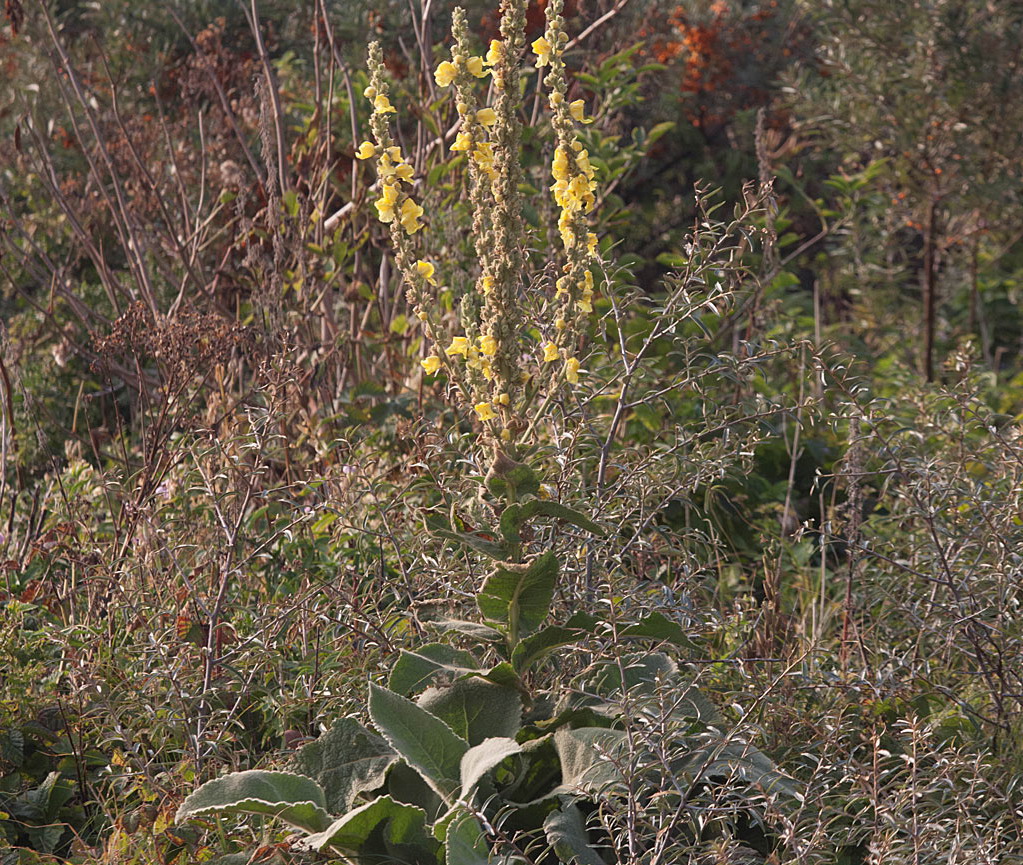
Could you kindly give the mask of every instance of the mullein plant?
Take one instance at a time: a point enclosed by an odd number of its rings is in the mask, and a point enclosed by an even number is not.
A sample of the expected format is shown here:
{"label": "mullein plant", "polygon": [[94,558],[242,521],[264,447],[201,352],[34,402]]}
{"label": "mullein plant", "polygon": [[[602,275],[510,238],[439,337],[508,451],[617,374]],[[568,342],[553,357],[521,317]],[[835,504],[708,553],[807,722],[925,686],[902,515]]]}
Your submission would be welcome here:
{"label": "mullein plant", "polygon": [[[529,260],[520,190],[521,86],[525,41],[525,0],[504,0],[499,39],[492,40],[484,56],[474,54],[464,10],[453,10],[451,58],[440,62],[434,73],[439,88],[453,88],[459,123],[451,151],[465,156],[469,202],[472,210],[471,236],[478,264],[471,289],[462,295],[458,327],[445,327],[438,313],[441,263],[427,251],[431,242],[413,184],[413,169],[394,142],[390,128],[391,105],[379,44],[370,45],[369,64],[371,82],[365,93],[373,107],[371,125],[374,141],[361,144],[357,156],[376,161],[380,195],[375,204],[380,220],[389,225],[397,264],[407,288],[408,299],[432,349],[421,363],[427,375],[446,374],[464,407],[473,411],[495,453],[495,469],[499,474],[513,464],[518,442],[528,427],[528,413],[536,394],[525,387],[532,380],[552,394],[562,387],[578,384],[582,371],[577,352],[587,317],[592,313],[598,257],[597,239],[588,226],[596,202],[594,170],[577,134],[584,122],[583,100],[567,101],[568,84],[563,56],[568,39],[562,16],[563,0],[553,0],[547,5],[545,34],[531,44],[531,56],[547,96],[554,139],[551,192],[558,208],[561,248],[554,252],[556,277],[539,304],[523,304],[523,293],[535,287],[522,263]],[[527,320],[526,309],[540,308],[541,321]]]}

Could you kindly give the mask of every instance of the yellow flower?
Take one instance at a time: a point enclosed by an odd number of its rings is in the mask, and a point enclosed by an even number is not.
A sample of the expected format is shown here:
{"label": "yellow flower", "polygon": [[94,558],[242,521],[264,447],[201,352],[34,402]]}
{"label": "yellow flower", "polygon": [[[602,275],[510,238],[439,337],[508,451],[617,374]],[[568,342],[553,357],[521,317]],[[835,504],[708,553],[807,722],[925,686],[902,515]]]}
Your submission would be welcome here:
{"label": "yellow flower", "polygon": [[375,202],[380,221],[387,223],[393,221],[395,214],[395,205],[398,199],[398,187],[388,184],[383,186],[381,198]]}
{"label": "yellow flower", "polygon": [[552,342],[548,342],[544,347],[544,362],[552,362],[558,359],[559,353],[556,344]]}
{"label": "yellow flower", "polygon": [[488,71],[484,69],[483,57],[473,56],[468,58],[466,63],[466,67],[471,74],[478,78],[484,77]]}
{"label": "yellow flower", "polygon": [[473,143],[471,135],[463,131],[457,135],[456,140],[450,148],[451,151],[456,152],[464,152],[469,151],[472,147]]}
{"label": "yellow flower", "polygon": [[492,407],[491,403],[487,402],[482,402],[475,405],[474,408],[479,418],[479,420],[484,422],[496,418],[497,416]]}
{"label": "yellow flower", "polygon": [[438,66],[435,72],[435,79],[438,86],[445,88],[451,85],[457,74],[457,67],[449,61],[442,61]]}
{"label": "yellow flower", "polygon": [[363,160],[371,158],[376,155],[376,148],[370,141],[363,141],[356,152],[356,158]]}
{"label": "yellow flower", "polygon": [[395,173],[398,178],[406,182],[411,182],[414,175],[414,169],[410,164],[403,162],[395,166]]}
{"label": "yellow flower", "polygon": [[552,47],[548,40],[542,35],[531,44],[532,50],[537,56],[536,66],[539,68],[548,65],[552,51]]}
{"label": "yellow flower", "polygon": [[493,335],[488,334],[480,338],[480,350],[484,355],[493,356],[497,353],[497,341]]}
{"label": "yellow flower", "polygon": [[510,396],[507,392],[502,392],[497,398],[498,403],[504,406],[508,406],[510,402]]}
{"label": "yellow flower", "polygon": [[487,127],[493,126],[497,120],[497,115],[493,108],[487,107],[476,111],[476,119],[482,126]]}
{"label": "yellow flower", "polygon": [[376,97],[377,93],[376,88],[369,84],[364,90],[363,94],[365,98],[372,101]]}
{"label": "yellow flower", "polygon": [[400,221],[402,227],[408,234],[414,234],[424,226],[419,220],[419,218],[423,213],[423,208],[419,205],[411,198],[406,198],[406,200],[402,203]]}
{"label": "yellow flower", "polygon": [[434,355],[431,355],[420,361],[421,365],[428,375],[434,375],[440,369],[442,362],[438,356]]}
{"label": "yellow flower", "polygon": [[465,337],[454,337],[450,345],[446,350],[446,354],[450,356],[455,355],[461,355],[466,359],[470,348],[469,340]]}
{"label": "yellow flower", "polygon": [[490,43],[489,49],[483,63],[489,66],[497,65],[500,61],[503,55],[503,43],[497,39],[492,39]]}
{"label": "yellow flower", "polygon": [[418,260],[416,263],[416,271],[431,285],[437,286],[436,280],[434,279],[435,267],[431,262],[423,260]]}
{"label": "yellow flower", "polygon": [[493,290],[494,286],[494,276],[483,276],[481,283],[481,291],[484,296],[488,296]]}
{"label": "yellow flower", "polygon": [[588,314],[593,312],[592,301],[593,294],[592,290],[586,290],[578,301],[578,306],[581,311]]}
{"label": "yellow flower", "polygon": [[489,381],[494,380],[495,374],[491,363],[488,358],[485,357],[481,359],[480,370],[484,377]]}
{"label": "yellow flower", "polygon": [[557,330],[561,331],[566,330],[567,324],[564,318],[559,317],[555,320],[554,325]]}
{"label": "yellow flower", "polygon": [[473,153],[473,158],[478,167],[486,174],[492,178],[496,176],[496,170],[494,164],[494,155],[491,143],[485,141],[479,143]]}
{"label": "yellow flower", "polygon": [[569,103],[569,108],[572,118],[578,122],[585,122],[584,111],[585,103],[583,99],[579,99]]}
{"label": "yellow flower", "polygon": [[568,171],[569,165],[567,152],[564,148],[559,146],[555,153],[552,165],[552,175],[556,181],[568,180]]}
{"label": "yellow flower", "polygon": [[579,374],[580,364],[579,360],[574,357],[569,357],[565,363],[565,374],[567,382],[574,384],[579,382]]}
{"label": "yellow flower", "polygon": [[598,239],[596,233],[589,233],[587,236],[587,244],[588,252],[591,256],[595,256],[597,252],[597,247]]}
{"label": "yellow flower", "polygon": [[374,99],[374,112],[379,114],[396,113],[396,109],[391,104],[387,96],[382,94],[377,94]]}

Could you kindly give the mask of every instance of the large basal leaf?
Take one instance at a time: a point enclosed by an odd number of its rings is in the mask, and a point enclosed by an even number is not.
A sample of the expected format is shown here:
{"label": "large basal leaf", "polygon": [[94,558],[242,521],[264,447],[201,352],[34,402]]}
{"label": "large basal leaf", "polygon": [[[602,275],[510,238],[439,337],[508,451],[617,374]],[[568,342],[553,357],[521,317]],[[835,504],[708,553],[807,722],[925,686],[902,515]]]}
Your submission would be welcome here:
{"label": "large basal leaf", "polygon": [[324,792],[316,782],[303,775],[286,772],[251,770],[230,774],[207,782],[185,799],[177,812],[176,821],[216,813],[239,814],[257,814],[277,817],[293,826],[311,833],[322,831],[332,820],[326,809]]}
{"label": "large basal leaf", "polygon": [[589,842],[582,813],[576,805],[566,804],[550,814],[544,822],[544,830],[549,843],[558,857],[558,862],[572,865],[607,865],[602,858]]}
{"label": "large basal leaf", "polygon": [[388,767],[397,759],[397,755],[382,738],[372,733],[353,718],[342,718],[318,739],[302,747],[292,760],[292,769],[315,780],[324,791],[326,808],[330,813],[343,814],[350,809],[356,796],[360,793],[380,787],[384,782]]}
{"label": "large basal leaf", "polygon": [[522,703],[519,692],[477,677],[469,677],[438,688],[429,688],[417,699],[417,705],[444,721],[454,732],[471,746],[491,737],[515,737],[521,723]]}
{"label": "large basal leaf", "polygon": [[521,752],[522,748],[513,738],[489,738],[468,750],[461,760],[460,772],[461,788],[460,799],[470,802],[470,797],[479,781],[488,772],[508,757]]}
{"label": "large basal leaf", "polygon": [[488,577],[477,597],[478,607],[486,620],[503,624],[507,627],[508,637],[511,643],[517,643],[521,637],[534,632],[541,626],[548,615],[553,598],[558,572],[558,561],[553,551],[547,551],[527,566],[515,570],[499,567]]}
{"label": "large basal leaf", "polygon": [[431,684],[435,676],[443,674],[450,678],[456,678],[476,672],[478,668],[471,654],[443,643],[429,643],[417,648],[414,652],[402,649],[398,659],[392,668],[388,681],[389,690],[405,695],[418,693]]}
{"label": "large basal leaf", "polygon": [[489,849],[482,826],[477,817],[464,808],[459,808],[446,822],[443,833],[445,865],[486,865],[490,862]]}
{"label": "large basal leaf", "polygon": [[428,830],[425,812],[414,806],[400,803],[388,796],[382,796],[351,811],[335,821],[323,831],[312,835],[300,842],[300,848],[322,851],[332,850],[338,853],[355,853],[360,861],[378,861],[413,862],[436,861],[440,845]]}
{"label": "large basal leaf", "polygon": [[603,728],[585,727],[576,729],[560,729],[554,733],[554,743],[561,761],[562,783],[554,792],[559,794],[578,795],[582,794],[589,795],[599,794],[611,786],[623,782],[623,776],[615,764],[622,758],[626,741],[626,734],[622,731]]}
{"label": "large basal leaf", "polygon": [[410,766],[416,769],[450,805],[460,785],[460,761],[469,747],[466,740],[460,737],[443,721],[409,700],[391,691],[371,683],[369,689],[369,712],[374,724],[388,742]]}
{"label": "large basal leaf", "polygon": [[683,758],[672,763],[672,769],[680,777],[686,776],[692,779],[709,779],[733,783],[737,780],[756,788],[768,795],[777,794],[800,803],[803,798],[798,782],[781,772],[773,761],[752,744],[732,740],[724,743],[715,743],[698,747]]}
{"label": "large basal leaf", "polygon": [[677,678],[678,670],[677,664],[665,654],[658,652],[624,654],[620,659],[601,661],[580,677],[583,683],[580,690],[604,698],[620,695],[626,691],[653,694],[659,682],[668,684]]}

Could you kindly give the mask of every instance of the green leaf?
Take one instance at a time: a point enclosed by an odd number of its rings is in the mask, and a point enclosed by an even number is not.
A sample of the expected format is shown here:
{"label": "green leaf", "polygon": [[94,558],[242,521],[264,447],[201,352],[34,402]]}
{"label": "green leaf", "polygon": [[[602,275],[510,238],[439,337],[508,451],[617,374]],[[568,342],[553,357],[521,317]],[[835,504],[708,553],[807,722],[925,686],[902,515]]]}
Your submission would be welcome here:
{"label": "green leaf", "polygon": [[227,775],[208,782],[188,796],[177,811],[176,822],[213,813],[242,814],[257,814],[277,817],[291,825],[309,832],[321,832],[331,821],[326,809],[324,792],[316,782],[306,776],[287,772],[251,770]]}
{"label": "green leaf", "polygon": [[599,536],[604,536],[604,531],[600,526],[581,513],[557,502],[538,499],[532,499],[526,502],[510,504],[501,515],[500,527],[502,534],[508,541],[517,542],[521,540],[520,533],[522,526],[529,520],[537,516],[546,516],[560,519]]}
{"label": "green leaf", "polygon": [[498,560],[505,558],[507,553],[504,547],[480,535],[453,531],[446,529],[432,529],[432,533],[439,538],[459,543],[493,559]]}
{"label": "green leaf", "polygon": [[560,794],[584,795],[595,795],[606,791],[608,787],[624,782],[624,777],[615,764],[622,758],[627,744],[626,735],[623,731],[596,727],[586,727],[575,729],[561,728],[554,733],[554,743],[561,761],[562,783],[552,792]]}
{"label": "green leaf", "polygon": [[558,857],[559,862],[574,865],[607,865],[589,842],[582,813],[575,804],[567,804],[551,813],[544,822],[544,830],[549,843]]}
{"label": "green leaf", "polygon": [[461,788],[460,799],[467,801],[484,775],[508,757],[521,752],[521,746],[512,738],[497,737],[487,739],[467,751],[461,761],[460,772]]}
{"label": "green leaf", "polygon": [[458,808],[445,821],[440,828],[443,834],[445,861],[446,865],[486,865],[490,862],[489,849],[482,826],[477,818],[465,808]]}
{"label": "green leaf", "polygon": [[646,151],[648,152],[654,143],[662,137],[668,132],[675,128],[676,124],[670,121],[658,123],[647,132],[646,143]]}
{"label": "green leaf", "polygon": [[460,785],[460,760],[469,747],[467,742],[459,736],[443,721],[409,700],[391,691],[371,683],[369,687],[369,712],[374,724],[388,742],[410,766],[416,769],[433,788],[450,804]]}
{"label": "green leaf", "polygon": [[365,859],[378,858],[393,861],[435,861],[440,846],[427,829],[425,812],[414,806],[397,802],[389,796],[382,796],[351,811],[335,821],[327,829],[302,840],[300,848],[320,851],[331,849],[339,853],[350,852],[360,853]]}
{"label": "green leaf", "polygon": [[617,633],[619,638],[649,639],[658,641],[669,642],[677,646],[685,648],[691,648],[695,646],[678,623],[672,621],[659,612],[652,612],[633,625],[628,626]]}
{"label": "green leaf", "polygon": [[388,767],[397,759],[397,755],[382,738],[372,733],[353,718],[342,718],[318,739],[302,747],[293,758],[291,769],[316,781],[324,791],[326,809],[333,814],[342,814],[350,809],[355,798],[360,793],[378,788],[384,783]]}
{"label": "green leaf", "polygon": [[548,615],[553,596],[559,568],[557,559],[553,551],[547,551],[527,566],[512,570],[507,566],[497,568],[487,579],[477,597],[477,603],[484,619],[506,625],[509,642],[513,645],[518,642],[520,635],[531,633],[539,628]]}
{"label": "green leaf", "polygon": [[677,677],[678,669],[676,663],[663,653],[657,652],[625,654],[620,659],[601,661],[582,677],[584,684],[580,687],[584,693],[606,698],[619,695],[625,691],[639,690],[644,693],[653,693],[658,681],[669,681]]}
{"label": "green leaf", "polygon": [[522,640],[512,652],[512,665],[519,674],[526,672],[537,662],[556,648],[575,643],[586,633],[591,633],[598,623],[595,618],[583,612],[579,612],[572,616],[570,620],[561,626],[549,626]]}
{"label": "green leaf", "polygon": [[672,770],[678,777],[721,779],[732,783],[738,779],[769,794],[779,794],[798,803],[804,800],[797,781],[781,772],[773,761],[752,744],[732,740],[724,743],[713,743],[694,749],[681,760],[673,761]]}
{"label": "green leaf", "polygon": [[487,642],[500,642],[504,640],[504,636],[500,632],[493,628],[483,624],[469,621],[446,618],[441,618],[425,622],[428,626],[433,627],[445,632],[457,632]]}
{"label": "green leaf", "polygon": [[398,658],[393,667],[388,680],[388,688],[397,693],[404,694],[417,693],[430,684],[439,673],[449,677],[458,677],[476,672],[478,668],[471,654],[443,643],[429,643],[417,648],[414,652],[402,649]]}
{"label": "green leaf", "polygon": [[486,739],[494,737],[515,737],[521,724],[522,702],[519,692],[474,676],[456,681],[452,684],[425,690],[417,701],[417,705],[442,721],[471,746],[477,745]]}

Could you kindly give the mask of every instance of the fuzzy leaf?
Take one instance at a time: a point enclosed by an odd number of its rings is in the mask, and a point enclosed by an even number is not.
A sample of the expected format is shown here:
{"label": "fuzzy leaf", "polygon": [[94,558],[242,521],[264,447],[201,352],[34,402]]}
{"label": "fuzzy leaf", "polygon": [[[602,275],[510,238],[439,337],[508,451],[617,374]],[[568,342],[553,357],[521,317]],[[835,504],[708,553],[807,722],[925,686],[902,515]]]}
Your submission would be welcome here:
{"label": "fuzzy leaf", "polygon": [[604,536],[604,529],[581,513],[557,502],[539,499],[532,499],[525,502],[510,504],[502,513],[500,523],[501,533],[508,541],[519,542],[521,527],[531,519],[538,516],[545,516],[560,519],[599,536]]}
{"label": "fuzzy leaf", "polygon": [[511,738],[496,737],[487,739],[480,744],[469,749],[462,758],[460,769],[461,791],[460,795],[461,799],[468,801],[476,786],[483,776],[509,756],[522,752],[521,746]]}
{"label": "fuzzy leaf", "polygon": [[382,796],[351,811],[335,821],[325,831],[309,836],[300,843],[301,848],[319,851],[333,850],[339,853],[352,852],[361,854],[360,858],[393,861],[435,861],[440,846],[427,829],[425,812],[414,806],[400,803],[388,796]]}
{"label": "fuzzy leaf", "polygon": [[446,618],[442,618],[429,621],[425,624],[445,632],[455,632],[488,642],[502,642],[504,638],[500,632],[489,626],[470,621]]}
{"label": "fuzzy leaf", "polygon": [[372,733],[353,718],[342,718],[318,739],[306,745],[297,752],[292,762],[293,770],[316,781],[324,791],[326,809],[333,814],[343,814],[350,809],[355,798],[359,793],[380,787],[384,782],[388,767],[397,759],[397,755],[382,738]]}
{"label": "fuzzy leaf", "polygon": [[444,843],[445,865],[489,865],[489,848],[480,822],[473,814],[463,807],[457,807],[435,825],[435,832]]}
{"label": "fuzzy leaf", "polygon": [[460,785],[460,760],[469,747],[467,742],[456,734],[446,723],[411,701],[391,691],[371,683],[369,689],[369,712],[374,724],[388,742],[410,766],[416,769],[433,788],[448,802],[452,800]]}
{"label": "fuzzy leaf", "polygon": [[316,782],[306,776],[287,772],[251,770],[226,775],[206,783],[188,796],[177,811],[176,822],[189,818],[215,813],[240,814],[259,814],[277,817],[291,825],[309,832],[322,831],[331,821],[326,809],[324,792]]}
{"label": "fuzzy leaf", "polygon": [[537,662],[556,648],[575,643],[586,633],[592,632],[596,625],[596,619],[584,613],[580,612],[572,616],[566,624],[561,626],[549,626],[522,640],[514,649],[512,655],[512,663],[517,673],[523,673],[532,667]]}
{"label": "fuzzy leaf", "polygon": [[679,625],[658,612],[652,612],[637,622],[619,631],[618,638],[647,639],[671,643],[681,648],[692,648],[694,645]]}
{"label": "fuzzy leaf", "polygon": [[414,652],[401,649],[399,657],[392,669],[388,682],[389,689],[397,693],[404,694],[417,693],[430,684],[435,676],[440,673],[455,678],[476,672],[478,668],[472,656],[467,652],[443,643],[430,643],[419,647]]}
{"label": "fuzzy leaf", "polygon": [[418,706],[440,719],[472,747],[491,737],[515,737],[521,723],[522,701],[518,692],[477,677],[470,677],[439,688],[431,688],[424,691],[417,701]]}
{"label": "fuzzy leaf", "polygon": [[550,844],[557,856],[559,862],[574,865],[607,865],[595,849],[590,845],[583,816],[576,805],[567,804],[551,813],[544,822],[544,831]]}
{"label": "fuzzy leaf", "polygon": [[540,627],[548,615],[553,596],[558,573],[558,561],[553,551],[547,551],[521,570],[510,570],[500,566],[489,576],[477,597],[478,607],[486,620],[507,625],[509,641],[516,643],[521,635],[532,633]]}
{"label": "fuzzy leaf", "polygon": [[591,795],[601,793],[609,787],[623,781],[623,776],[614,763],[621,755],[626,744],[626,735],[623,731],[601,728],[588,727],[575,729],[559,729],[554,734],[554,743],[561,761],[562,784],[552,792],[577,795],[583,793]]}

